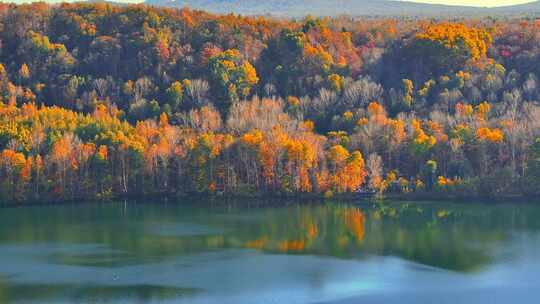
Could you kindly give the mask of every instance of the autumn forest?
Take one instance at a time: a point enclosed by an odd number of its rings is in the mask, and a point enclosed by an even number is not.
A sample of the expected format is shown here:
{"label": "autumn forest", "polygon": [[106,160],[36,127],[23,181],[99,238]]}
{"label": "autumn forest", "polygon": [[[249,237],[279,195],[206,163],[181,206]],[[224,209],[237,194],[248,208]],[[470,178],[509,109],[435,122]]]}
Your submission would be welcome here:
{"label": "autumn forest", "polygon": [[528,19],[428,20],[409,18],[380,19],[351,17],[287,19],[211,14],[196,10],[157,8],[141,5],[116,6],[104,3],[51,5],[40,3],[21,5],[0,3],[0,203],[104,199],[141,194],[180,195],[304,195],[326,197],[369,191],[381,195],[471,197],[531,196],[540,194],[540,20]]}

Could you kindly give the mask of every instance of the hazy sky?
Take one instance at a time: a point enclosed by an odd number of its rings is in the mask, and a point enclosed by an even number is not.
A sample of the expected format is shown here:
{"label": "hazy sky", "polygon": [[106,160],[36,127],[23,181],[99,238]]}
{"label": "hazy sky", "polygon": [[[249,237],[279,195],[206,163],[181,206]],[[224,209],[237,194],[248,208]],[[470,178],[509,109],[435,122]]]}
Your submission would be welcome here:
{"label": "hazy sky", "polygon": [[[401,0],[404,1],[410,1],[428,3],[434,3],[452,5],[459,5],[482,6],[499,6],[519,4],[530,2],[534,2],[534,0]],[[141,2],[145,0],[115,0],[118,2]],[[11,0],[14,2],[32,2],[32,0]],[[50,2],[62,2],[62,0],[44,0]],[[0,2],[5,1],[10,1],[8,0],[0,0]]]}
{"label": "hazy sky", "polygon": [[500,6],[520,4],[531,2],[535,2],[530,0],[415,0],[415,2],[432,3],[444,4],[451,5],[460,5],[481,6]]}

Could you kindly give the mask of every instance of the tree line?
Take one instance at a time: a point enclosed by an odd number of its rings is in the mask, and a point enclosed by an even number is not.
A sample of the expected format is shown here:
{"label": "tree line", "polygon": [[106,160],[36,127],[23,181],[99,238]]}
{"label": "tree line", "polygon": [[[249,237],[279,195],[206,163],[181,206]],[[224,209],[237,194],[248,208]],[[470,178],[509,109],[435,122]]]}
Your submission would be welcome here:
{"label": "tree line", "polygon": [[378,192],[428,193],[435,192],[459,195],[532,195],[540,193],[540,111],[538,90],[540,22],[526,19],[439,20],[320,18],[293,20],[209,14],[201,11],[155,8],[142,5],[116,6],[104,3],[51,5],[37,3],[26,5],[0,4],[0,195],[3,201],[61,200],[79,198],[102,198],[146,192],[168,193],[281,194],[313,193],[328,196],[368,189]]}

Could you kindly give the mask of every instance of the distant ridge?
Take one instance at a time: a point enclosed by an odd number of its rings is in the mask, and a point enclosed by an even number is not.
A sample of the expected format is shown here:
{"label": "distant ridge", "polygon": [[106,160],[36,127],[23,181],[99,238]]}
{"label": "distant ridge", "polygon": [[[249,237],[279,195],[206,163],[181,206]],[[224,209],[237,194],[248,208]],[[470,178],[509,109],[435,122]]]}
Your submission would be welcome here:
{"label": "distant ridge", "polygon": [[540,1],[537,1],[533,2],[524,4],[501,7],[493,8],[490,10],[494,11],[505,12],[530,13],[536,13],[536,14],[540,13]]}
{"label": "distant ridge", "polygon": [[189,7],[204,10],[215,13],[232,13],[248,15],[304,16],[306,15],[325,16],[345,15],[360,16],[462,16],[519,14],[540,15],[540,1],[525,4],[493,8],[485,8],[462,6],[454,6],[387,0],[265,0],[157,0],[147,0],[146,4],[157,6],[178,7]]}

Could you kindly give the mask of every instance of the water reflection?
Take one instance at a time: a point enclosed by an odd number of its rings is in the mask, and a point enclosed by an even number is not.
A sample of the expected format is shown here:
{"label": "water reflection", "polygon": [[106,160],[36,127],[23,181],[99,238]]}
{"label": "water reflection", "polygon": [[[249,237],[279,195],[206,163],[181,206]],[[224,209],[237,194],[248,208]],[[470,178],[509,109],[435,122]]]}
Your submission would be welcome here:
{"label": "water reflection", "polygon": [[[396,204],[375,204],[361,208],[344,204],[332,203],[321,205],[300,205],[284,208],[259,208],[246,210],[242,208],[208,208],[155,205],[135,205],[120,213],[118,205],[83,206],[81,210],[64,206],[40,208],[6,209],[0,218],[7,229],[0,229],[0,245],[5,243],[22,244],[57,242],[86,245],[99,243],[101,251],[84,247],[79,250],[67,252],[50,252],[46,257],[47,261],[60,264],[103,267],[118,267],[134,264],[157,262],[181,254],[194,254],[210,250],[247,248],[274,253],[329,255],[344,258],[362,258],[368,256],[394,255],[427,265],[459,271],[473,271],[490,261],[490,247],[495,246],[508,236],[508,229],[523,227],[537,229],[530,218],[538,213],[537,208],[532,209],[533,213],[516,209],[492,207],[488,210],[476,209],[458,205],[441,207],[426,205]],[[7,214],[16,213],[16,217]]]}
{"label": "water reflection", "polygon": [[[380,203],[358,206],[340,203],[293,205],[282,207],[259,206],[248,208],[234,205],[209,207],[201,203],[191,205],[151,204],[61,206],[3,209],[0,218],[0,302],[39,300],[54,302],[61,298],[70,301],[133,300],[148,302],[211,294],[216,297],[252,290],[274,294],[264,288],[269,282],[262,282],[257,273],[265,273],[264,277],[274,283],[278,281],[301,290],[305,279],[312,290],[328,288],[334,281],[347,280],[363,283],[340,290],[375,289],[377,280],[381,280],[379,268],[393,269],[384,275],[384,280],[398,280],[396,273],[410,272],[431,281],[425,273],[444,270],[463,275],[481,275],[494,265],[523,259],[523,252],[536,252],[535,243],[516,243],[517,237],[538,239],[540,208],[534,205],[512,205]],[[346,273],[361,263],[349,279]],[[230,281],[222,282],[222,276],[230,277]],[[334,258],[323,262],[319,257]],[[437,279],[449,274],[436,274]]]}
{"label": "water reflection", "polygon": [[473,271],[487,264],[491,258],[489,247],[504,239],[506,234],[504,229],[472,229],[459,211],[433,208],[424,209],[416,206],[402,205],[398,207],[378,205],[363,210],[345,205],[332,204],[321,206],[305,206],[288,209],[286,213],[279,209],[263,210],[264,215],[261,221],[244,230],[248,233],[225,236],[222,246],[236,247],[239,239],[254,236],[241,242],[243,247],[270,252],[294,253],[326,255],[344,258],[363,258],[371,256],[381,256],[394,255],[427,265],[459,271]]}
{"label": "water reflection", "polygon": [[273,252],[292,253],[325,253],[330,254],[335,251],[339,256],[339,250],[344,248],[355,242],[360,245],[365,233],[365,217],[363,212],[358,208],[342,205],[328,205],[324,206],[304,206],[292,209],[285,215],[279,210],[268,210],[260,223],[250,230],[258,237],[244,242],[243,247]]}
{"label": "water reflection", "polygon": [[121,301],[125,303],[132,302],[143,303],[164,301],[165,300],[177,299],[181,297],[191,297],[197,294],[198,290],[181,288],[147,285],[106,286],[83,286],[76,284],[25,284],[17,285],[3,291],[0,282],[0,302],[5,303],[11,302],[36,303],[56,303],[61,302],[67,298],[74,303],[100,303],[117,301]]}

